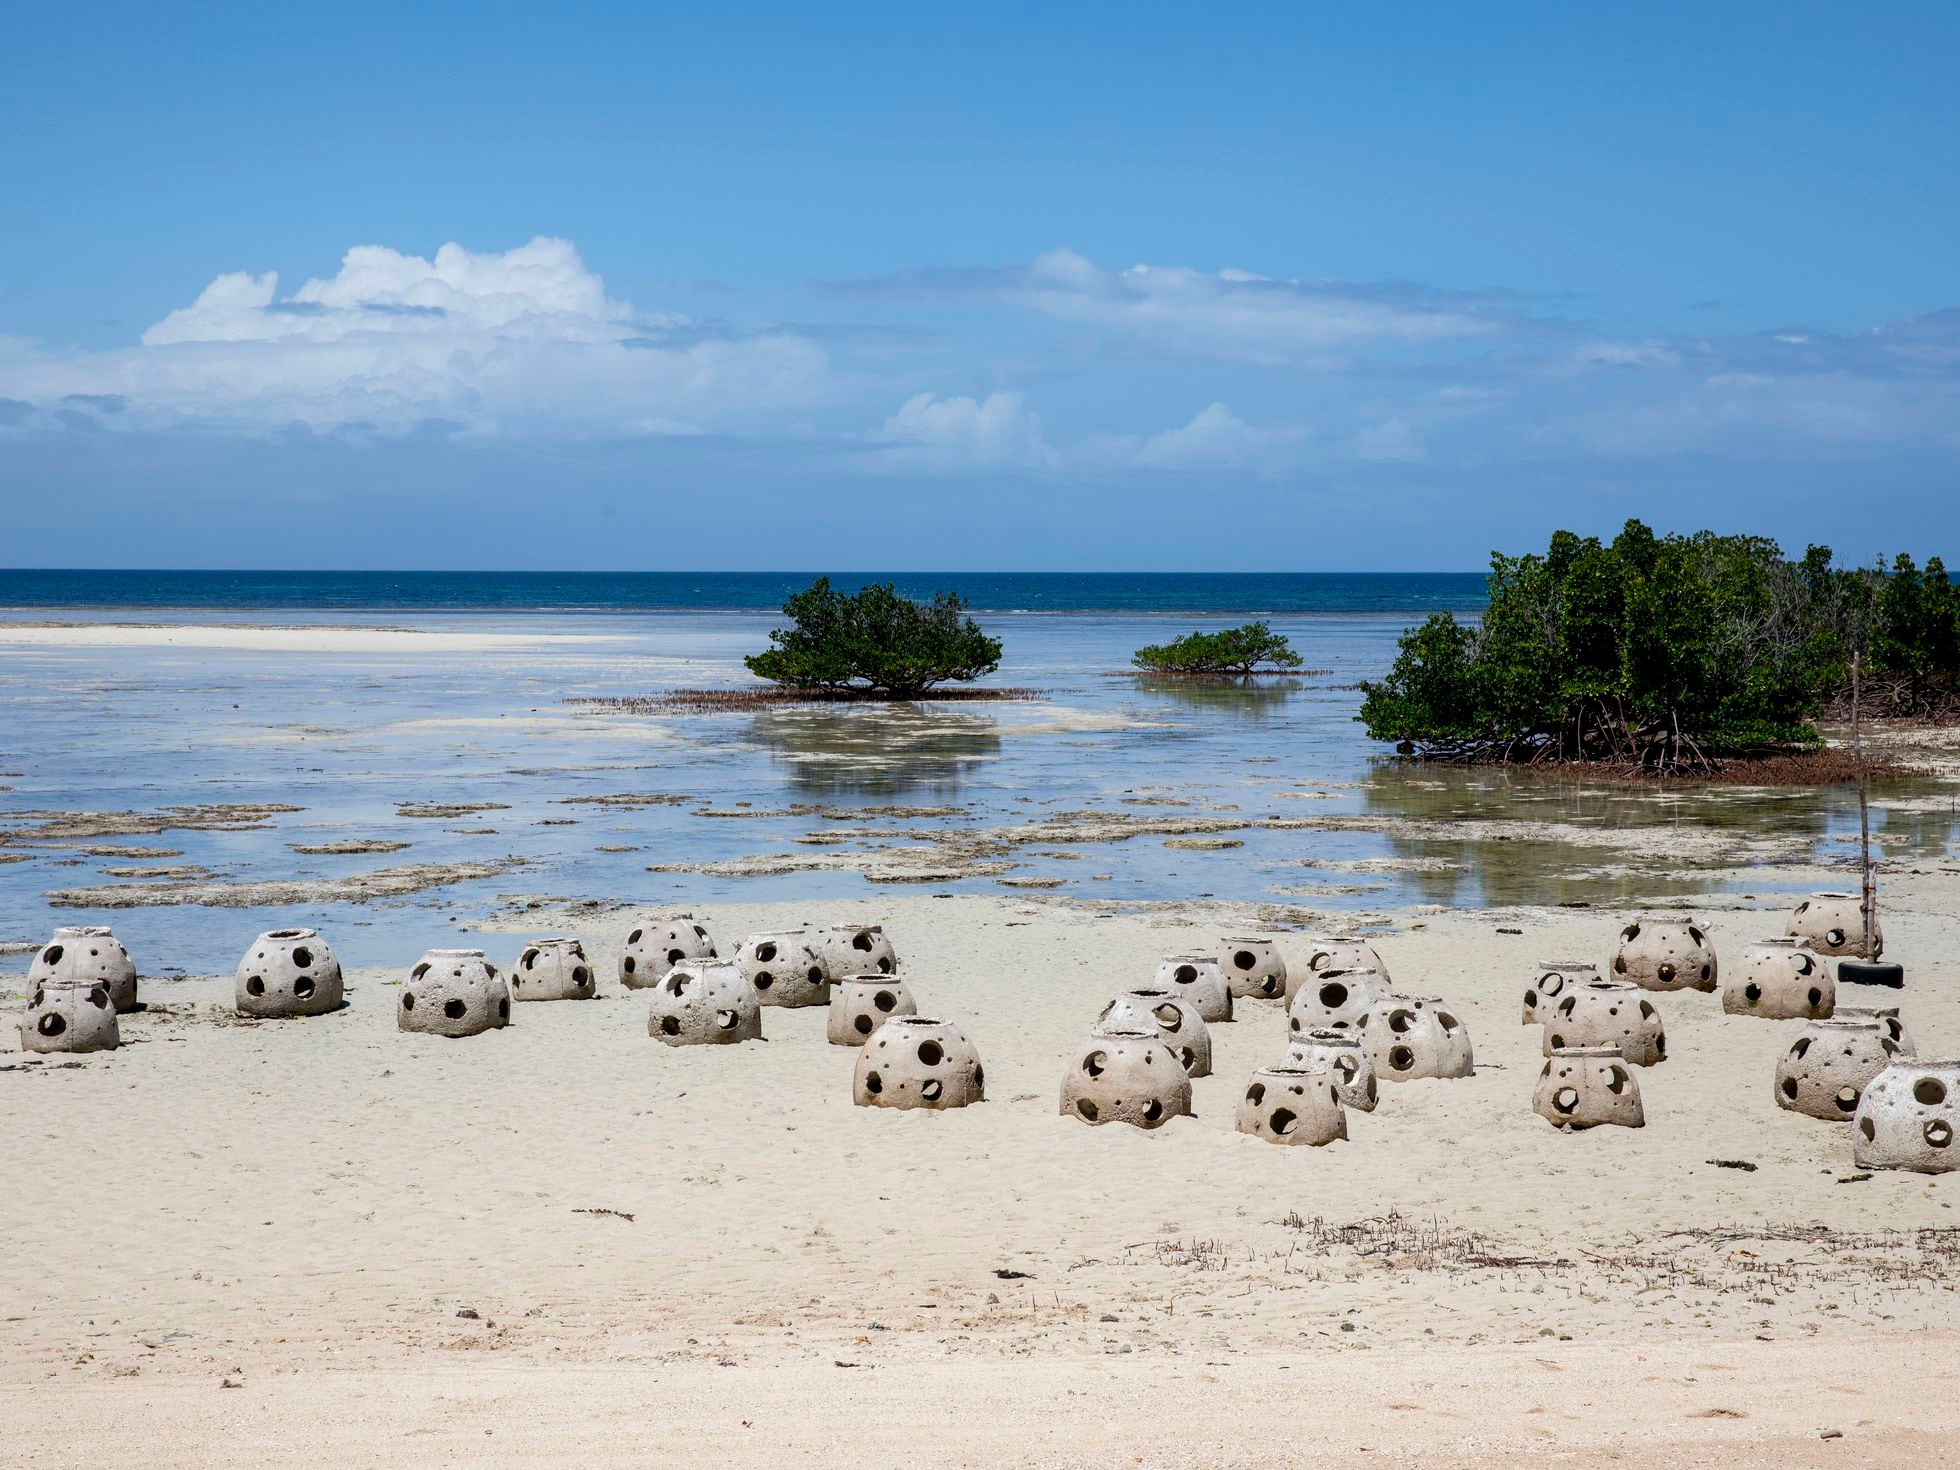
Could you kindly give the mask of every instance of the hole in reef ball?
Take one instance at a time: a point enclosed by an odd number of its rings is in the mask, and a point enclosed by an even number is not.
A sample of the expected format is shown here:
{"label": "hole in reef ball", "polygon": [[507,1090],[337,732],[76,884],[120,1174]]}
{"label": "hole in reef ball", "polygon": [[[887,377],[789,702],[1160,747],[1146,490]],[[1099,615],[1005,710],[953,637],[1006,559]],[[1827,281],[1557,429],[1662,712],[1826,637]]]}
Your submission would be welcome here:
{"label": "hole in reef ball", "polygon": [[937,1079],[932,1079],[924,1083],[921,1089],[921,1097],[927,1101],[939,1101],[943,1093],[943,1083]]}
{"label": "hole in reef ball", "polygon": [[313,957],[311,950],[302,946],[293,951],[292,958],[295,965],[299,968],[308,968],[312,965]]}
{"label": "hole in reef ball", "polygon": [[1859,1097],[1859,1091],[1854,1088],[1847,1087],[1839,1090],[1834,1099],[1835,1104],[1840,1110],[1848,1113],[1855,1110]]}
{"label": "hole in reef ball", "polygon": [[666,1035],[680,1035],[681,1027],[678,1018],[670,1015],[662,1018],[660,1024],[662,1033]]}
{"label": "hole in reef ball", "polygon": [[1579,1101],[1579,1094],[1575,1089],[1567,1087],[1559,1090],[1553,1099],[1555,1109],[1562,1114],[1569,1114],[1575,1111]]}
{"label": "hole in reef ball", "polygon": [[926,1066],[937,1066],[943,1059],[943,1049],[937,1041],[929,1039],[920,1043],[917,1052],[918,1060]]}
{"label": "hole in reef ball", "polygon": [[1092,1100],[1086,1098],[1078,1099],[1076,1107],[1079,1114],[1085,1119],[1093,1123],[1098,1119],[1098,1108]]}
{"label": "hole in reef ball", "polygon": [[1161,1119],[1164,1111],[1161,1102],[1152,1099],[1144,1109],[1144,1116],[1147,1121],[1155,1123]]}
{"label": "hole in reef ball", "polygon": [[1249,971],[1253,969],[1257,962],[1256,954],[1248,950],[1238,950],[1233,957],[1233,961],[1236,967],[1243,971]]}
{"label": "hole in reef ball", "polygon": [[874,1026],[871,1016],[862,1014],[854,1018],[853,1025],[855,1030],[861,1035],[869,1035]]}
{"label": "hole in reef ball", "polygon": [[853,936],[852,945],[856,950],[868,952],[873,948],[873,941],[868,931],[860,931]]}
{"label": "hole in reef ball", "polygon": [[402,1009],[406,1011],[412,1011],[415,1004],[415,998],[412,992],[405,991],[402,996]]}
{"label": "hole in reef ball", "polygon": [[1407,1071],[1413,1067],[1415,1061],[1414,1052],[1408,1047],[1399,1045],[1392,1048],[1389,1054],[1389,1060],[1391,1067],[1398,1071]]}
{"label": "hole in reef ball", "polygon": [[1916,1082],[1913,1089],[1914,1100],[1925,1106],[1936,1106],[1946,1101],[1947,1089],[1939,1079],[1931,1077],[1923,1077]]}
{"label": "hole in reef ball", "polygon": [[316,988],[315,982],[311,976],[301,976],[296,979],[294,989],[295,996],[302,999],[311,997],[314,993]]}
{"label": "hole in reef ball", "polygon": [[1346,1003],[1348,996],[1348,990],[1346,986],[1337,982],[1330,982],[1320,987],[1319,996],[1322,1005],[1330,1009],[1338,1008]]}
{"label": "hole in reef ball", "polygon": [[248,994],[256,997],[265,994],[265,984],[263,978],[255,975],[248,978],[246,988]]}
{"label": "hole in reef ball", "polygon": [[1871,1118],[1867,1117],[1859,1120],[1859,1131],[1868,1143],[1875,1138],[1875,1127]]}
{"label": "hole in reef ball", "polygon": [[58,963],[64,952],[63,946],[57,945],[51,945],[44,950],[41,957],[44,963],[51,965]]}
{"label": "hole in reef ball", "polygon": [[1797,1097],[1799,1089],[1798,1084],[1795,1078],[1785,1078],[1780,1085],[1782,1093],[1785,1097],[1793,1100]]}
{"label": "hole in reef ball", "polygon": [[734,1008],[721,1008],[716,1011],[716,1018],[719,1028],[725,1031],[736,1029],[740,1022],[740,1016]]}
{"label": "hole in reef ball", "polygon": [[1269,1125],[1271,1130],[1276,1136],[1287,1137],[1294,1129],[1298,1121],[1296,1113],[1288,1109],[1279,1108],[1270,1115]]}
{"label": "hole in reef ball", "polygon": [[444,1004],[443,1010],[446,1017],[453,1020],[463,1018],[467,1011],[467,1006],[464,1000],[457,998],[452,998]]}
{"label": "hole in reef ball", "polygon": [[893,992],[886,990],[880,990],[873,996],[873,1006],[882,1013],[889,1013],[894,1009],[897,1003],[897,997]]}
{"label": "hole in reef ball", "polygon": [[683,951],[677,948],[668,950],[666,958],[670,965],[678,964],[686,957]]}
{"label": "hole in reef ball", "polygon": [[867,1092],[874,1096],[882,1094],[882,1079],[879,1073],[874,1070],[867,1073],[865,1080],[865,1087]]}
{"label": "hole in reef ball", "polygon": [[1950,1145],[1952,1138],[1952,1127],[1944,1120],[1940,1119],[1928,1120],[1923,1129],[1923,1136],[1927,1144],[1934,1148],[1944,1149]]}
{"label": "hole in reef ball", "polygon": [[48,1037],[60,1036],[67,1028],[67,1023],[64,1017],[56,1013],[50,1012],[41,1016],[37,1024],[37,1028],[41,1035]]}
{"label": "hole in reef ball", "polygon": [[1187,964],[1178,966],[1173,977],[1177,983],[1188,984],[1195,982],[1199,973],[1196,967]]}
{"label": "hole in reef ball", "polygon": [[510,999],[506,996],[498,1001],[498,1013],[501,1020],[508,1021],[510,1013]]}
{"label": "hole in reef ball", "polygon": [[753,984],[757,991],[765,991],[773,985],[773,977],[768,971],[761,971],[754,977]]}

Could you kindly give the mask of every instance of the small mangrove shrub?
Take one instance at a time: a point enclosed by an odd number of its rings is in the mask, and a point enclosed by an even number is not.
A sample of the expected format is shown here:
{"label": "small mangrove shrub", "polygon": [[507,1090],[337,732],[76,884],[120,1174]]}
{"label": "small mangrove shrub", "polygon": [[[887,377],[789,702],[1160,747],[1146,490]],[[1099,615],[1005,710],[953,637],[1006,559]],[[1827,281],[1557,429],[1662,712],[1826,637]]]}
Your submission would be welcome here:
{"label": "small mangrove shrub", "polygon": [[973,680],[997,670],[1003,649],[1000,640],[987,636],[966,612],[967,605],[955,594],[939,593],[927,604],[898,595],[891,583],[869,585],[852,594],[839,593],[824,576],[786,601],[783,610],[793,626],[773,630],[770,649],[744,659],[749,670],[763,680],[817,697],[867,697],[899,700],[919,698],[941,683]]}
{"label": "small mangrove shrub", "polygon": [[1136,651],[1131,660],[1136,668],[1147,673],[1245,678],[1260,672],[1297,669],[1302,662],[1285,635],[1275,633],[1264,620],[1214,632],[1197,631],[1165,644],[1147,646]]}

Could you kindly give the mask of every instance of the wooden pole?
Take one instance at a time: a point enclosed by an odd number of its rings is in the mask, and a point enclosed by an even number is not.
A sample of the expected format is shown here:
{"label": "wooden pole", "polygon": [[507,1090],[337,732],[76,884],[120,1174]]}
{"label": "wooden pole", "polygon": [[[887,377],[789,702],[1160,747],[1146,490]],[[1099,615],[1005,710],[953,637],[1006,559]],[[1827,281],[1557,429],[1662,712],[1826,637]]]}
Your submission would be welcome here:
{"label": "wooden pole", "polygon": [[1868,960],[1872,958],[1872,938],[1875,901],[1875,888],[1870,848],[1868,792],[1868,771],[1862,747],[1861,710],[1861,654],[1853,652],[1853,718],[1854,760],[1857,767],[1861,832],[1861,898],[1862,930],[1860,956]]}

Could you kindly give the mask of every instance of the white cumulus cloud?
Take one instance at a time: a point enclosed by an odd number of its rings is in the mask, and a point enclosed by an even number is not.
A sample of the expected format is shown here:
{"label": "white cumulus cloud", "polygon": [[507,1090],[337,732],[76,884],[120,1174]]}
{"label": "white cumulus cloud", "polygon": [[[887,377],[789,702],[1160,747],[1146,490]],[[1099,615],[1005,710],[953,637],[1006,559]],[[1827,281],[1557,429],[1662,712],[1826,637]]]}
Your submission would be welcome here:
{"label": "white cumulus cloud", "polygon": [[121,399],[134,423],[210,421],[235,425],[303,423],[322,430],[356,424],[395,430],[438,418],[480,433],[536,430],[590,434],[769,432],[822,399],[827,391],[827,356],[816,343],[788,331],[727,335],[691,334],[685,317],[636,312],[630,303],[612,299],[569,241],[541,237],[507,252],[474,252],[452,242],[428,259],[369,244],[349,250],[336,274],[281,295],[277,274],[221,274],[189,305],[169,313],[129,349],[57,353],[14,342],[0,350],[0,396],[45,406],[74,397]]}

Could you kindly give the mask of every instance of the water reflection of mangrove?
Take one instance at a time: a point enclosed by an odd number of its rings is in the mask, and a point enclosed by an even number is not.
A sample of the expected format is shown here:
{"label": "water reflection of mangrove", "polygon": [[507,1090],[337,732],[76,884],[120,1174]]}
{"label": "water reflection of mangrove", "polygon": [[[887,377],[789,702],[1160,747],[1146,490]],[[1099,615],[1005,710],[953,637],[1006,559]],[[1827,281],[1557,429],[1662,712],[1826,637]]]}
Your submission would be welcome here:
{"label": "water reflection of mangrove", "polygon": [[1295,677],[1215,678],[1195,678],[1160,676],[1136,676],[1135,687],[1139,691],[1194,710],[1253,719],[1265,719],[1282,709],[1295,692],[1305,687],[1304,681]]}
{"label": "water reflection of mangrove", "polygon": [[[1601,903],[1676,893],[1688,898],[1709,888],[1667,845],[1666,829],[1679,828],[1804,841],[1824,860],[1845,857],[1859,825],[1855,787],[1724,787],[1713,785],[1642,788],[1538,772],[1486,768],[1456,769],[1383,762],[1372,768],[1361,789],[1364,812],[1410,823],[1404,832],[1387,823],[1382,834],[1394,857],[1412,861],[1402,880],[1421,901],[1445,905]],[[1945,857],[1960,825],[1953,785],[1921,777],[1875,783],[1872,828],[1876,856],[1924,860]],[[1646,830],[1660,835],[1643,850],[1630,846],[1594,846],[1512,833],[1497,835],[1466,827],[1461,838],[1448,833],[1451,823],[1499,822]]]}
{"label": "water reflection of mangrove", "polygon": [[999,756],[1002,738],[993,716],[937,706],[902,704],[786,707],[757,714],[749,724],[749,738],[770,751],[773,760],[785,770],[787,785],[797,794],[811,797],[921,794],[950,798],[975,766]]}

